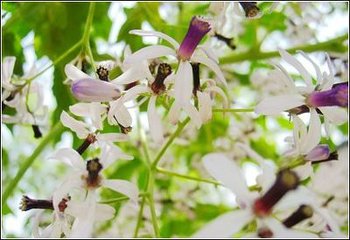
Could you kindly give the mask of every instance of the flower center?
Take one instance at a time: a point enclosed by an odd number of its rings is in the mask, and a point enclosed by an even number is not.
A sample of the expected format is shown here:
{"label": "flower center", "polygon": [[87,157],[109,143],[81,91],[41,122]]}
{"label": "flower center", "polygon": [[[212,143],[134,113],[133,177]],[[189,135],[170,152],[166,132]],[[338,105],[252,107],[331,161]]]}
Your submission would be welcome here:
{"label": "flower center", "polygon": [[86,180],[86,184],[88,188],[96,188],[100,186],[101,178],[99,174],[103,167],[102,164],[99,163],[99,159],[97,158],[93,158],[95,159],[89,160],[87,161],[87,165],[86,169],[88,172],[88,174],[85,180]]}
{"label": "flower center", "polygon": [[259,14],[260,10],[257,6],[257,2],[239,2],[243,9],[245,13],[245,15],[246,17],[251,18],[255,17]]}
{"label": "flower center", "polygon": [[157,74],[154,81],[151,85],[151,88],[154,93],[158,95],[165,91],[166,88],[164,84],[164,81],[168,75],[169,76],[172,72],[172,70],[170,65],[165,63],[160,63],[157,70]]}
{"label": "flower center", "polygon": [[97,74],[100,80],[105,81],[107,81],[108,83],[109,79],[109,73],[108,69],[101,66],[100,65],[96,71]]}

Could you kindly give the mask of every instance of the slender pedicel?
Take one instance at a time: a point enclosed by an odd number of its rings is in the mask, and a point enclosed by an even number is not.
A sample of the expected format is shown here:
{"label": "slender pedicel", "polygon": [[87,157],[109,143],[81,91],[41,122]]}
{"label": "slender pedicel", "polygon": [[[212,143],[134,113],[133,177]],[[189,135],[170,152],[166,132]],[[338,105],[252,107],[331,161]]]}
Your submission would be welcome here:
{"label": "slender pedicel", "polygon": [[299,184],[299,179],[295,172],[288,169],[284,169],[279,172],[277,176],[276,180],[273,186],[261,197],[257,199],[254,203],[253,209],[254,213],[258,216],[264,216],[269,215],[271,211],[273,206],[285,195],[288,191],[296,189]]}
{"label": "slender pedicel", "polygon": [[77,151],[81,156],[89,146],[96,141],[96,138],[94,134],[89,134],[84,141],[79,147],[77,150]]}
{"label": "slender pedicel", "polygon": [[301,205],[295,212],[282,222],[288,228],[290,228],[304,220],[313,216],[313,210],[311,206],[307,205]]}

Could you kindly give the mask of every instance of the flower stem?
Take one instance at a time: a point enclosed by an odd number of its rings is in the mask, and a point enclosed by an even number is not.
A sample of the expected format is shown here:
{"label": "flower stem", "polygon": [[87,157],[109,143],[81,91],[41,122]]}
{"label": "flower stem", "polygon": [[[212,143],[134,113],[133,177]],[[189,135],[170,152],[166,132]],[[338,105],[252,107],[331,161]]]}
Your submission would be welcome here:
{"label": "flower stem", "polygon": [[54,61],[48,66],[38,73],[32,77],[26,80],[27,83],[31,82],[33,80],[41,75],[49,69],[54,66],[61,62],[64,59],[78,48],[82,43],[82,41],[80,40],[74,45],[61,55]]}
{"label": "flower stem", "polygon": [[142,220],[144,207],[146,199],[146,195],[144,195],[143,197],[142,195],[142,200],[139,213],[138,216],[138,218],[134,234],[134,236],[132,237],[137,238],[138,236],[138,232],[141,226],[141,222]]}
{"label": "flower stem", "polygon": [[211,111],[216,112],[229,112],[233,113],[240,112],[254,112],[254,109],[252,108],[244,108],[240,109],[214,109]]}
{"label": "flower stem", "polygon": [[222,185],[218,182],[213,180],[200,178],[186,175],[181,174],[169,171],[165,169],[158,167],[156,168],[157,172],[164,174],[181,178],[189,180],[193,180],[193,181],[209,183],[216,185]]}
{"label": "flower stem", "polygon": [[152,163],[152,168],[154,168],[155,169],[158,163],[161,159],[162,157],[165,153],[168,148],[179,134],[181,133],[184,128],[190,120],[190,118],[186,118],[181,124],[180,122],[176,130],[167,141],[158,153],[155,159]]}
{"label": "flower stem", "polygon": [[2,204],[4,204],[15,188],[24,175],[25,173],[34,162],[34,161],[39,155],[47,145],[49,142],[64,131],[64,126],[59,121],[51,130],[42,140],[40,143],[31,155],[24,161],[23,162],[14,178],[6,187],[3,193],[2,198]]}
{"label": "flower stem", "polygon": [[154,175],[154,169],[151,169],[149,173],[148,190],[147,189],[149,203],[152,219],[152,224],[154,229],[155,237],[158,238],[159,238],[159,228],[158,224],[157,219],[155,208],[153,193],[154,191],[154,180],[155,182]]}
{"label": "flower stem", "polygon": [[95,9],[96,2],[90,2],[89,10],[86,22],[83,36],[82,40],[83,44],[82,47],[82,51],[86,53],[89,57],[91,62],[91,64],[94,70],[95,73],[96,71],[96,67],[95,67],[93,55],[91,50],[90,41],[90,35],[93,18]]}
{"label": "flower stem", "polygon": [[[342,44],[342,42],[348,39],[348,34],[344,34],[344,35],[322,42],[317,43],[313,44],[309,44],[286,49],[289,53],[294,54],[297,50],[301,50],[305,52],[327,51],[342,52],[347,51],[347,47]],[[240,62],[248,60],[258,60],[270,58],[274,57],[279,56],[279,52],[277,51],[262,52],[258,51],[258,52],[250,50],[239,54],[235,54],[220,58],[220,64],[226,64]]]}

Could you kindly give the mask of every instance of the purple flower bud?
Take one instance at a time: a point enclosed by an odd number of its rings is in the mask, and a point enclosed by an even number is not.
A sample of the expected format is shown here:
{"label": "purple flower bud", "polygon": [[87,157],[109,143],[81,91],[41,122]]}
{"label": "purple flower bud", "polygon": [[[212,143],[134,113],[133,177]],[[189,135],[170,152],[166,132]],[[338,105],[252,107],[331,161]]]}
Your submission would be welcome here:
{"label": "purple flower bud", "polygon": [[323,160],[328,158],[330,154],[330,150],[328,145],[324,144],[320,144],[314,148],[305,156],[305,160],[312,161],[318,161]]}
{"label": "purple flower bud", "polygon": [[335,106],[347,107],[348,105],[348,82],[344,83],[341,83],[333,85],[332,89],[326,91],[322,91],[318,92],[316,91],[310,94],[307,99],[307,104],[310,106],[314,107]]}
{"label": "purple flower bud", "polygon": [[95,80],[91,79],[83,79],[73,82],[73,83],[71,87],[73,94],[75,98],[81,101],[90,102],[105,102],[115,100],[119,98],[120,96],[120,90],[113,84],[108,82]]}
{"label": "purple flower bud", "polygon": [[191,57],[197,46],[202,39],[205,35],[205,34],[209,32],[211,28],[209,23],[197,17],[193,17],[190,24],[188,31],[185,37],[182,42],[178,51],[178,57],[182,60],[189,60]]}

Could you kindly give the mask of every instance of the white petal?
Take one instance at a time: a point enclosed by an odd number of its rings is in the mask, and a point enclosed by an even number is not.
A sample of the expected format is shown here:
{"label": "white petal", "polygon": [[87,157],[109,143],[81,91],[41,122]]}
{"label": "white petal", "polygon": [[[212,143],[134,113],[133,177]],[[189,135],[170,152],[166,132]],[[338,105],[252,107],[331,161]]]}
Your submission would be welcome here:
{"label": "white petal", "polygon": [[135,184],[125,180],[112,180],[104,179],[102,185],[105,187],[107,187],[117,192],[121,193],[129,198],[133,203],[138,204],[138,189],[136,185]]}
{"label": "white petal", "polygon": [[83,122],[77,120],[70,116],[67,112],[63,111],[60,116],[60,119],[63,125],[67,127],[77,134],[77,136],[81,139],[82,139],[86,138],[89,133],[87,124]]}
{"label": "white petal", "polygon": [[99,103],[95,102],[91,103],[77,103],[69,107],[69,110],[74,114],[77,116],[86,117],[91,117],[92,110],[96,109],[95,111],[100,114],[101,114],[105,111],[107,107]]}
{"label": "white petal", "polygon": [[116,84],[127,84],[132,83],[136,81],[141,80],[145,78],[152,78],[152,76],[147,65],[146,64],[142,64],[139,63],[135,64],[133,65],[135,66],[130,65],[128,70],[116,78],[112,80],[111,79],[111,83]]}
{"label": "white petal", "polygon": [[306,54],[302,51],[298,50],[297,52],[301,54],[302,54],[302,56],[308,60],[313,66],[316,72],[318,84],[322,84],[322,74],[318,65]]}
{"label": "white petal", "polygon": [[198,100],[199,106],[199,113],[201,117],[202,122],[204,123],[208,121],[212,118],[212,102],[209,94],[204,92],[204,93],[197,91]]}
{"label": "white petal", "polygon": [[141,94],[149,92],[149,88],[146,86],[142,85],[138,85],[134,87],[133,87],[127,91],[123,97],[123,101],[126,102],[130,101],[131,100],[135,99]]}
{"label": "white petal", "polygon": [[115,211],[115,209],[109,205],[105,204],[97,204],[96,207],[96,221],[105,221],[110,219],[114,217]]}
{"label": "white petal", "polygon": [[191,237],[194,238],[227,238],[232,237],[233,234],[239,231],[254,218],[250,211],[244,210],[237,210],[235,211],[229,212],[218,217],[205,226]]}
{"label": "white petal", "polygon": [[180,61],[179,67],[177,72],[176,75],[174,86],[174,95],[175,101],[177,101],[181,106],[190,100],[192,96],[193,86],[193,74],[191,64],[187,61]]}
{"label": "white petal", "polygon": [[97,135],[97,139],[100,141],[115,142],[124,142],[129,140],[129,136],[125,134],[119,133],[104,133]]}
{"label": "white petal", "polygon": [[58,150],[48,158],[55,159],[62,161],[67,164],[68,164],[74,168],[75,169],[84,171],[86,167],[84,160],[78,152],[71,148],[63,148]]}
{"label": "white petal", "polygon": [[268,97],[264,99],[256,106],[255,111],[255,112],[259,114],[270,115],[276,115],[284,111],[300,106],[304,104],[304,97],[298,94],[285,94],[287,95],[274,96]]}
{"label": "white petal", "polygon": [[133,34],[141,36],[155,36],[163,39],[167,41],[176,49],[180,48],[179,47],[179,43],[171,37],[163,33],[155,31],[137,30],[132,30],[128,32],[131,34]]}
{"label": "white petal", "polygon": [[323,114],[325,119],[334,124],[339,125],[345,123],[348,119],[348,113],[346,109],[338,107],[339,106],[331,106],[329,107],[318,107],[318,108]]}
{"label": "white petal", "polygon": [[106,142],[103,144],[101,144],[102,153],[101,154],[100,162],[103,166],[104,169],[108,168],[109,165],[113,164],[116,160],[121,159],[128,160],[132,160],[133,158],[134,157],[123,153],[119,147],[113,144]]}
{"label": "white petal", "polygon": [[171,48],[165,46],[160,45],[156,45],[152,46],[144,47],[126,58],[123,64],[129,65],[130,64],[136,64],[145,60],[171,55],[176,56],[176,52]]}
{"label": "white petal", "polygon": [[298,176],[300,180],[301,181],[302,181],[309,177],[313,174],[313,168],[311,164],[311,162],[308,162],[303,165],[299,166],[293,169],[295,170],[292,171],[296,171],[295,172]]}
{"label": "white petal", "polygon": [[307,127],[304,123],[300,118],[299,116],[293,114],[292,117],[294,125],[293,133],[294,143],[295,146],[293,147],[296,149],[297,153],[302,154],[301,151],[302,142],[305,137],[306,137],[307,133]]}
{"label": "white petal", "polygon": [[273,64],[274,66],[280,70],[281,75],[281,79],[288,88],[292,93],[297,93],[297,92],[294,81],[293,80],[290,76],[287,71],[282,65],[278,64]]}
{"label": "white petal", "polygon": [[205,92],[213,92],[218,94],[222,97],[223,101],[223,106],[226,110],[227,107],[228,109],[229,103],[227,96],[224,91],[220,88],[216,86],[212,86],[207,88],[206,87]]}
{"label": "white petal", "polygon": [[218,56],[215,53],[211,47],[205,44],[203,45],[199,45],[198,48],[199,49],[203,51],[206,55],[206,56],[212,60],[216,63],[218,64],[219,62]]}
{"label": "white petal", "polygon": [[311,76],[302,64],[294,57],[286,51],[282,49],[279,48],[279,52],[283,59],[295,68],[302,76],[308,87],[311,88],[313,87],[312,80]]}
{"label": "white petal", "polygon": [[180,105],[176,100],[172,105],[169,111],[168,116],[169,122],[174,125],[176,125],[180,117],[180,113],[181,107]]}
{"label": "white petal", "polygon": [[156,143],[162,143],[164,140],[163,132],[163,128],[160,116],[159,115],[156,110],[156,100],[157,96],[151,96],[150,100],[149,101],[147,114],[148,118],[149,126],[150,133],[153,139]]}
{"label": "white petal", "polygon": [[191,119],[191,123],[195,125],[197,128],[198,129],[200,128],[202,124],[202,120],[200,114],[196,108],[189,102],[185,104],[184,104],[183,108],[184,110]]}
{"label": "white petal", "polygon": [[306,154],[310,152],[313,148],[317,146],[321,139],[321,122],[317,113],[315,109],[311,108],[310,111],[310,122],[308,131],[307,135],[301,142],[301,152],[302,154]]}
{"label": "white petal", "polygon": [[67,64],[65,67],[65,72],[68,78],[74,81],[77,80],[87,78],[91,78],[90,76],[83,72],[79,69],[73,65],[71,64]]}
{"label": "white petal", "polygon": [[218,153],[211,153],[204,156],[203,161],[204,166],[209,173],[217,180],[223,183],[223,185],[231,189],[238,199],[243,200],[247,205],[251,200],[249,192],[246,183],[241,170],[234,161],[227,158],[224,154]]}
{"label": "white petal", "polygon": [[298,186],[298,189],[287,192],[285,196],[276,204],[275,209],[279,211],[284,211],[288,209],[294,209],[298,207],[303,204],[308,205],[314,206],[317,201],[316,198],[315,194],[313,193],[305,187],[303,186]]}
{"label": "white petal", "polygon": [[13,70],[15,65],[16,57],[6,57],[3,59],[2,68],[2,83],[9,83],[11,79],[12,73],[13,75]]}
{"label": "white petal", "polygon": [[218,64],[209,58],[202,57],[195,54],[192,56],[191,61],[198,62],[203,64],[210,68],[216,75],[220,82],[224,84],[227,88],[227,83],[223,74]]}
{"label": "white petal", "polygon": [[112,102],[110,105],[110,109],[108,113],[108,120],[109,124],[114,125],[120,124],[124,127],[128,127],[131,126],[132,120],[131,115],[123,104],[123,98],[121,98],[116,101]]}

